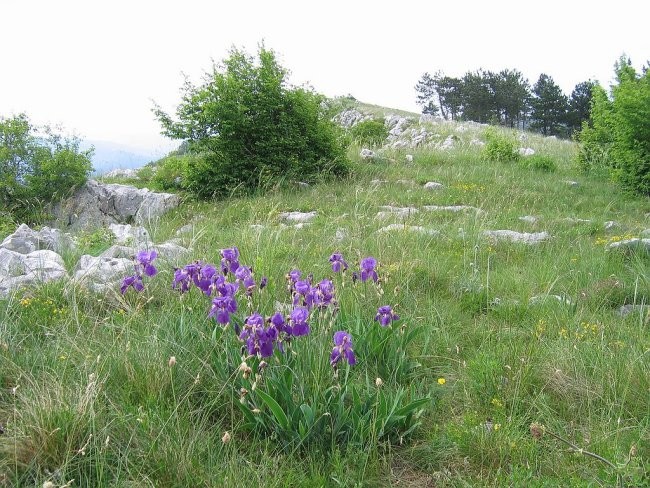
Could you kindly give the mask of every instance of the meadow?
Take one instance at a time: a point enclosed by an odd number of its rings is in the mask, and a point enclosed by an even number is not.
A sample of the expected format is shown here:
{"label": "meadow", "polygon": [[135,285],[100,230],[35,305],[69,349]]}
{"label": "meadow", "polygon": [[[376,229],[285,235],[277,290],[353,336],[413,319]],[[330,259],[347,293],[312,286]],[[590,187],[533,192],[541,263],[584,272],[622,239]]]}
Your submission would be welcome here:
{"label": "meadow", "polygon": [[[650,227],[650,200],[625,194],[604,175],[581,175],[574,162],[574,143],[527,133],[519,144],[555,161],[555,172],[485,159],[484,148],[470,141],[485,138],[483,126],[437,123],[429,129],[441,141],[454,134],[454,148],[380,149],[374,159],[362,160],[358,143],[348,149],[355,170],[350,178],[303,187],[289,183],[261,195],[206,202],[188,200],[149,229],[155,243],[176,237],[176,230],[189,224],[190,231],[178,237],[192,252],[177,263],[156,259],[157,275],[144,277],[144,291],[114,289],[101,297],[61,282],[19,292],[0,304],[0,486],[159,486],[648,486],[650,465],[650,325],[647,307],[621,317],[619,307],[650,303],[650,256],[644,251],[609,250],[608,243],[639,236]],[[288,316],[292,303],[290,270],[313,273],[312,285],[329,278],[334,286],[335,305],[310,309],[310,334],[292,337],[269,357],[250,356],[236,332],[256,310],[266,318],[279,311]],[[186,294],[172,288],[175,270],[196,260],[220,266],[221,250],[238,247],[241,264],[252,267],[255,285],[247,295],[240,289],[238,309],[227,327],[208,317],[212,300],[194,286]],[[109,234],[89,231],[78,236],[79,249],[64,258],[71,267],[82,253],[97,254],[111,245]],[[549,233],[549,239],[534,245],[491,240],[482,232],[496,229]],[[342,359],[331,366],[334,332],[349,332],[357,364]],[[303,227],[280,222],[281,212],[316,212],[316,217]],[[378,281],[351,276],[370,255],[377,260]],[[375,317],[380,306],[390,306],[399,317],[384,327]],[[384,206],[417,208],[407,215],[377,216]],[[340,252],[350,269],[334,272],[329,258]],[[460,212],[425,210],[424,206],[474,206]],[[440,190],[424,189],[424,183],[441,182]]]}

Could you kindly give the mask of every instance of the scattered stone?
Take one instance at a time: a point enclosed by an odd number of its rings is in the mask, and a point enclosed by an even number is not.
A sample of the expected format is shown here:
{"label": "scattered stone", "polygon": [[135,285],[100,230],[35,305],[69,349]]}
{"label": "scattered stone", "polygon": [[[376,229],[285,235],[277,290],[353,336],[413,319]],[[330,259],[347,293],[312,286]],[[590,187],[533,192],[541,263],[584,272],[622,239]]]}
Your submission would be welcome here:
{"label": "scattered stone", "polygon": [[363,148],[360,152],[360,157],[365,160],[373,159],[375,157],[375,153],[369,149],[365,148]]}
{"label": "scattered stone", "polygon": [[138,251],[139,249],[133,247],[121,245],[113,245],[104,251],[100,256],[106,258],[122,258],[132,260]]}
{"label": "scattered stone", "polygon": [[454,148],[455,147],[455,143],[456,137],[452,135],[450,135],[441,143],[436,147],[441,150],[450,150]]}
{"label": "scattered stone", "polygon": [[381,228],[376,232],[381,233],[408,232],[420,233],[432,236],[436,236],[440,235],[440,232],[436,230],[420,226],[397,224],[391,224]]}
{"label": "scattered stone", "polygon": [[385,116],[384,121],[385,125],[389,130],[389,136],[399,137],[404,131],[406,127],[410,122],[410,119],[394,114]]}
{"label": "scattered stone", "polygon": [[472,146],[476,146],[481,147],[485,146],[485,143],[482,141],[476,138],[474,138],[470,141],[470,145]]}
{"label": "scattered stone", "polygon": [[118,168],[107,172],[107,173],[103,174],[103,178],[126,178],[139,179],[138,173],[139,169],[122,169]]}
{"label": "scattered stone", "polygon": [[374,179],[369,183],[372,185],[377,185],[386,184],[390,182],[387,180],[378,179]]}
{"label": "scattered stone", "polygon": [[305,190],[303,189],[308,189],[310,188],[310,184],[306,182],[299,181],[295,183],[299,188]]}
{"label": "scattered stone", "polygon": [[568,218],[561,219],[565,222],[573,224],[588,224],[592,223],[592,220],[588,219],[584,219],[571,217],[566,217]]}
{"label": "scattered stone", "polygon": [[279,219],[289,222],[303,223],[308,222],[314,219],[317,215],[316,211],[306,212],[292,211],[290,212],[284,212],[279,215]]}
{"label": "scattered stone", "polygon": [[613,242],[608,245],[608,249],[633,250],[645,250],[646,252],[650,252],[650,238],[634,238],[615,242]]}
{"label": "scattered stone", "polygon": [[192,234],[194,231],[194,225],[192,224],[186,224],[180,228],[176,231],[176,235],[179,236],[185,234]]}
{"label": "scattered stone", "polygon": [[335,116],[332,120],[340,125],[345,128],[350,128],[362,121],[372,119],[372,116],[364,114],[355,109],[348,109]]}
{"label": "scattered stone", "polygon": [[434,205],[429,205],[427,206],[423,206],[423,209],[427,211],[437,211],[460,212],[473,211],[481,215],[484,211],[476,207],[465,205],[442,206]]}
{"label": "scattered stone", "polygon": [[535,152],[532,148],[528,147],[520,147],[518,150],[519,154],[522,156],[526,157],[531,156],[535,154]]}
{"label": "scattered stone", "polygon": [[376,217],[379,219],[383,219],[387,218],[396,217],[404,219],[416,213],[418,213],[418,209],[413,207],[402,207],[384,206],[379,207],[382,211],[378,212]]}
{"label": "scattered stone", "polygon": [[618,222],[614,221],[608,221],[604,223],[604,229],[607,231],[615,229],[620,227],[620,225]]}
{"label": "scattered stone", "polygon": [[539,220],[537,217],[528,215],[527,216],[519,217],[519,220],[530,224],[536,224]]}
{"label": "scattered stone", "polygon": [[348,234],[347,230],[343,228],[338,228],[335,233],[335,235],[334,239],[336,242],[340,242],[347,238]]}
{"label": "scattered stone", "polygon": [[109,230],[115,235],[115,242],[120,245],[130,245],[137,248],[145,248],[151,246],[151,240],[148,232],[144,227],[138,226],[132,226],[129,224],[109,224]]}
{"label": "scattered stone", "polygon": [[444,185],[438,182],[431,181],[424,184],[424,189],[429,190],[439,190],[444,189]]}
{"label": "scattered stone", "polygon": [[21,224],[14,233],[5,238],[0,245],[0,248],[8,249],[23,254],[27,254],[37,250],[46,249],[59,253],[69,249],[74,249],[74,242],[69,234],[62,233],[60,230],[47,227],[43,227],[40,231],[35,231],[25,224]]}
{"label": "scattered stone", "polygon": [[171,262],[178,262],[182,258],[183,258],[189,253],[188,249],[180,245],[176,241],[175,243],[173,239],[164,243],[153,246],[158,254],[159,258]]}
{"label": "scattered stone", "polygon": [[89,180],[76,191],[72,197],[56,205],[54,209],[54,214],[62,225],[75,229],[92,227],[107,226],[112,223],[135,223],[140,225],[149,223],[156,220],[166,212],[178,206],[180,202],[178,195],[167,193],[155,193],[145,188],[141,189],[126,185],[100,183],[94,180]]}
{"label": "scattered stone", "polygon": [[510,230],[487,230],[482,232],[482,236],[499,241],[504,240],[516,243],[523,243],[531,245],[540,243],[547,240],[551,237],[547,232],[529,233],[522,233]]}
{"label": "scattered stone", "polygon": [[571,180],[566,180],[563,182],[571,187],[576,188],[580,186],[579,183],[579,182]]}
{"label": "scattered stone", "polygon": [[408,163],[412,163],[413,161],[413,155],[409,154],[406,154],[405,157],[406,162]]}
{"label": "scattered stone", "polygon": [[646,229],[642,231],[641,230],[640,235],[643,237],[650,237],[650,229]]}
{"label": "scattered stone", "polygon": [[0,297],[5,297],[18,288],[52,281],[67,277],[67,272],[65,268],[64,262],[60,255],[50,250],[37,250],[27,254],[20,253],[4,248],[0,250]]}
{"label": "scattered stone", "polygon": [[633,313],[637,313],[642,316],[644,316],[650,313],[650,305],[645,304],[639,305],[630,304],[626,304],[619,308],[618,313],[621,317],[625,317]]}
{"label": "scattered stone", "polygon": [[412,131],[411,136],[411,147],[417,147],[424,144],[429,136],[429,134],[423,127],[418,131]]}
{"label": "scattered stone", "polygon": [[134,268],[134,263],[132,259],[103,256],[96,257],[88,255],[83,255],[76,267],[73,278],[73,282],[90,291],[96,293],[105,293],[111,290],[116,290],[125,276],[133,274]]}
{"label": "scattered stone", "polygon": [[545,302],[550,299],[555,300],[566,305],[571,306],[573,303],[569,298],[558,295],[537,295],[539,296],[534,296],[529,299],[529,305],[536,305]]}

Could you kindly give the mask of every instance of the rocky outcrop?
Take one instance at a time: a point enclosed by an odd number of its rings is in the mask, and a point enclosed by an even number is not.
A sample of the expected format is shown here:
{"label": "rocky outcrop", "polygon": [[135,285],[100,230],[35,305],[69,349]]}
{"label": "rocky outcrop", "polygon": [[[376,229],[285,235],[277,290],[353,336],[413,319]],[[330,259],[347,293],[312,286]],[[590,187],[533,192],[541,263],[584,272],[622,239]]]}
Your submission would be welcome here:
{"label": "rocky outcrop", "polygon": [[67,274],[63,260],[58,254],[50,250],[38,250],[24,254],[4,248],[0,248],[0,297],[6,297],[15,289],[24,286],[39,284],[67,277]]}
{"label": "rocky outcrop", "polygon": [[482,232],[482,235],[495,241],[507,241],[515,243],[522,243],[530,245],[538,244],[549,239],[550,235],[546,232],[530,233],[522,233],[510,230],[487,230]]}
{"label": "rocky outcrop", "polygon": [[57,229],[45,227],[38,231],[33,230],[25,224],[21,224],[14,233],[8,236],[0,243],[0,247],[23,254],[27,254],[39,250],[50,250],[59,253],[65,250],[74,248],[74,242],[70,236]]}
{"label": "rocky outcrop", "polygon": [[76,229],[95,227],[103,225],[107,226],[114,223],[121,224],[148,224],[156,220],[166,212],[178,206],[180,202],[178,195],[153,192],[145,188],[141,189],[126,185],[101,183],[90,179],[87,183],[78,189],[73,196],[55,207],[54,212],[57,219],[63,226]]}

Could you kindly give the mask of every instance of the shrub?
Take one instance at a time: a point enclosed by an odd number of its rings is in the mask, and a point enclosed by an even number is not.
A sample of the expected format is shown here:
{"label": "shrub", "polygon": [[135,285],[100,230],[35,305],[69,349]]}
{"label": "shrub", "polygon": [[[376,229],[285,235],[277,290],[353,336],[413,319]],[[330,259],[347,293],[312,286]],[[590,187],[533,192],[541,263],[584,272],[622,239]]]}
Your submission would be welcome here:
{"label": "shrub", "polygon": [[164,191],[171,190],[177,190],[185,187],[188,167],[196,157],[191,155],[182,156],[170,155],[157,162],[156,170],[151,177],[151,181],[156,188]]}
{"label": "shrub", "polygon": [[615,67],[618,84],[612,87],[611,100],[603,88],[595,87],[593,93],[591,118],[589,124],[583,124],[583,128],[578,137],[581,146],[578,156],[578,163],[583,170],[590,170],[599,165],[606,165],[624,189],[643,195],[650,195],[650,71],[646,70],[642,75],[638,75],[627,59],[621,58]]}
{"label": "shrub", "polygon": [[484,149],[484,156],[488,161],[499,162],[515,162],[519,160],[520,156],[518,151],[516,142],[513,138],[505,137],[492,128],[490,128],[485,131],[485,138],[487,142]]}
{"label": "shrub", "polygon": [[351,137],[360,144],[373,145],[380,145],[388,136],[388,131],[385,125],[381,120],[369,119],[360,122],[353,126],[350,130]]}
{"label": "shrub", "polygon": [[233,49],[221,67],[215,66],[207,81],[201,86],[185,85],[183,99],[177,110],[177,122],[156,106],[154,111],[167,136],[188,142],[190,152],[206,155],[193,161],[188,166],[189,189],[201,197],[226,196],[236,188],[245,193],[274,185],[286,179],[298,179],[309,182],[328,176],[341,176],[349,171],[340,129],[326,115],[323,97],[305,88],[289,87],[286,81],[287,71],[278,64],[274,53],[261,47],[258,52],[257,64],[249,55]]}
{"label": "shrub", "polygon": [[521,165],[530,169],[548,172],[555,172],[557,169],[557,164],[554,159],[549,156],[545,155],[540,155],[536,154],[534,155],[528,156],[521,159]]}
{"label": "shrub", "polygon": [[64,198],[85,182],[92,169],[91,160],[92,150],[81,151],[79,147],[80,140],[75,137],[65,138],[46,127],[40,129],[32,125],[25,113],[9,118],[0,118],[0,180],[3,190],[0,194],[0,211],[10,212],[19,220],[40,221],[46,216],[45,210],[48,205]]}

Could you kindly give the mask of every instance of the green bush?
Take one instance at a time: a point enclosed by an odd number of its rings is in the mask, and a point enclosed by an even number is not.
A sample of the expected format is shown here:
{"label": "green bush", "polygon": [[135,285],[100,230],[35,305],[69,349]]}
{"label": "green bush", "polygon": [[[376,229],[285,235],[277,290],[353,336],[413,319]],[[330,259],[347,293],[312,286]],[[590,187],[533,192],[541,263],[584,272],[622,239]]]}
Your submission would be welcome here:
{"label": "green bush", "polygon": [[387,139],[388,135],[388,131],[383,121],[373,119],[370,119],[359,122],[350,129],[350,135],[354,140],[363,145],[379,145]]}
{"label": "green bush", "polygon": [[153,173],[151,179],[154,187],[163,191],[184,189],[188,168],[192,163],[196,156],[188,155],[182,156],[170,155],[157,162],[156,169]]}
{"label": "green bush", "polygon": [[521,157],[518,151],[516,141],[512,138],[501,135],[494,128],[488,128],[485,132],[486,146],[485,144],[483,155],[488,161],[509,163],[518,161]]}
{"label": "green bush", "polygon": [[642,75],[638,75],[628,60],[622,57],[616,65],[617,85],[612,87],[611,99],[601,87],[594,87],[590,123],[584,124],[578,139],[581,145],[577,160],[579,165],[583,170],[588,171],[600,166],[606,166],[619,182],[624,189],[643,195],[650,195],[650,71],[646,70]]}
{"label": "green bush", "polygon": [[520,162],[522,166],[531,169],[540,171],[551,172],[555,172],[557,169],[557,164],[553,158],[546,155],[541,155],[536,154],[522,158]]}
{"label": "green bush", "polygon": [[193,160],[188,166],[188,189],[200,197],[227,196],[235,190],[245,193],[272,186],[290,179],[311,182],[324,177],[346,175],[349,170],[341,131],[326,115],[323,97],[307,89],[287,86],[287,71],[278,64],[273,52],[262,47],[258,52],[258,61],[240,51],[233,49],[221,67],[215,66],[208,80],[201,87],[186,83],[183,99],[177,110],[177,122],[157,107],[155,113],[167,136],[188,142],[189,151],[204,156]]}
{"label": "green bush", "polygon": [[35,222],[41,221],[47,216],[47,206],[68,196],[79,186],[83,184],[92,170],[91,158],[92,150],[80,151],[80,140],[75,137],[65,138],[47,128],[40,129],[32,125],[25,113],[9,118],[0,118],[0,188],[0,211],[12,214],[17,220]]}

